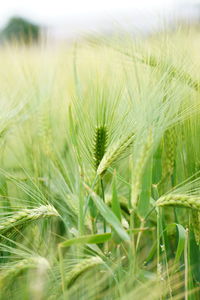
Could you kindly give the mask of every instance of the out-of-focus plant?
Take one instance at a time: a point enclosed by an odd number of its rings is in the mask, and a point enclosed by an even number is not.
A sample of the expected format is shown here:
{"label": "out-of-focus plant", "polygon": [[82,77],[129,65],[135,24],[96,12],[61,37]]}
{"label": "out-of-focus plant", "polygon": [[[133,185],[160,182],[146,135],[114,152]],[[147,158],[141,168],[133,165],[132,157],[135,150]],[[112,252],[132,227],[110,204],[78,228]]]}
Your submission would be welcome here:
{"label": "out-of-focus plant", "polygon": [[3,29],[1,33],[1,40],[4,41],[19,42],[27,44],[30,44],[34,42],[38,42],[40,37],[41,29],[37,24],[35,24],[28,20],[21,17],[16,16],[11,18],[10,19]]}

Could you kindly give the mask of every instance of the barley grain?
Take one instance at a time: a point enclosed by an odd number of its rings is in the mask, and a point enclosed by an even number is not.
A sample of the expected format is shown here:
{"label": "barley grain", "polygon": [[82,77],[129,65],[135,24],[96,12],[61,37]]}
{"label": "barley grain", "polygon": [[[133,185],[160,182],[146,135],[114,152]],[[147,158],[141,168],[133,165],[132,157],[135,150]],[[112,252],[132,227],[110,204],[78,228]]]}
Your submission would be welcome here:
{"label": "barley grain", "polygon": [[173,206],[189,208],[197,210],[200,210],[200,197],[181,194],[170,194],[160,197],[156,203],[156,206]]}
{"label": "barley grain", "polygon": [[95,133],[93,145],[93,149],[94,163],[95,169],[97,170],[100,163],[105,153],[107,141],[107,130],[106,126],[101,126],[96,128]]}
{"label": "barley grain", "polygon": [[133,133],[132,133],[124,138],[119,139],[105,154],[102,159],[97,169],[97,175],[101,175],[101,177],[110,166],[113,162],[117,160],[133,142],[133,141],[135,134]]}
{"label": "barley grain", "polygon": [[163,159],[162,174],[163,179],[167,177],[166,176],[172,175],[174,170],[175,159],[176,151],[176,140],[175,129],[173,128],[171,128],[167,130],[164,136],[164,140],[165,152]]}
{"label": "barley grain", "polygon": [[82,274],[86,271],[90,269],[99,265],[103,264],[103,260],[100,257],[96,256],[97,257],[93,257],[86,259],[85,259],[81,262],[75,265],[75,267],[70,271],[65,279],[65,285],[68,289],[76,279]]}
{"label": "barley grain", "polygon": [[27,223],[43,218],[46,218],[52,216],[58,216],[58,213],[53,206],[49,205],[40,205],[42,206],[36,208],[30,209],[22,209],[21,211],[17,212],[10,217],[7,217],[7,219],[0,222],[0,234],[6,234],[15,229],[20,227],[26,226]]}
{"label": "barley grain", "polygon": [[2,270],[0,273],[0,288],[4,288],[5,286],[8,282],[8,280],[13,278],[23,271],[31,268],[35,268],[39,267],[44,269],[48,269],[50,267],[48,261],[44,258],[39,256],[37,257],[31,257],[24,259],[21,260],[15,263],[8,264],[4,269],[2,266]]}

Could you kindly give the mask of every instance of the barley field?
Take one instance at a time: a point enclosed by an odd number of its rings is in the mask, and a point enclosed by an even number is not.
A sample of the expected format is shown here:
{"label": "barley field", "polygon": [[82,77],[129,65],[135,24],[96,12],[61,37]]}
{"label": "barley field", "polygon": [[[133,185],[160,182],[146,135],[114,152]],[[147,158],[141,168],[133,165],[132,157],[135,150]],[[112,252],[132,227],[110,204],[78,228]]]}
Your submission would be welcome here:
{"label": "barley field", "polygon": [[0,221],[0,299],[29,300],[61,299],[72,300],[149,300],[174,299],[200,300],[200,65],[199,54],[200,30],[195,28],[179,28],[173,32],[160,33],[147,38],[141,37],[134,38],[124,33],[116,34],[111,37],[90,37],[71,44],[53,45],[42,43],[36,46],[7,45],[0,48]]}

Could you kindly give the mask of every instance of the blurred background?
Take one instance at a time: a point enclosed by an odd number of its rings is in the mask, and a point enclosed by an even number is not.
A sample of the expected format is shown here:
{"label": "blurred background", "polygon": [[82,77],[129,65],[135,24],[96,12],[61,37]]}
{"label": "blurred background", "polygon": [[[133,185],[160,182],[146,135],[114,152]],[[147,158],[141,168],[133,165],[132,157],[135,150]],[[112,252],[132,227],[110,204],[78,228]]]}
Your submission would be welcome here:
{"label": "blurred background", "polygon": [[23,39],[27,43],[31,40],[38,41],[41,35],[50,40],[70,40],[86,34],[100,34],[109,35],[118,28],[130,32],[143,34],[147,34],[161,30],[167,27],[173,28],[176,24],[185,23],[193,23],[198,24],[200,21],[200,0],[99,0],[58,0],[54,1],[40,0],[8,0],[1,2],[0,17],[0,38],[1,42],[14,39]]}

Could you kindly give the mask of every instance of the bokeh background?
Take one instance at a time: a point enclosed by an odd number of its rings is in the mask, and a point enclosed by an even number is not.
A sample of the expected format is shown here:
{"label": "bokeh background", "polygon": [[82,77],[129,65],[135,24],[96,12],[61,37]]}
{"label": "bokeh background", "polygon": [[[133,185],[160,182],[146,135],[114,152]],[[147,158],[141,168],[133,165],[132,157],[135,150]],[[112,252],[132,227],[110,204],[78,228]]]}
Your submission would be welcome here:
{"label": "bokeh background", "polygon": [[43,35],[50,40],[68,40],[76,38],[85,34],[101,34],[108,35],[118,28],[126,31],[135,33],[146,34],[160,30],[169,26],[173,27],[175,24],[186,23],[196,23],[200,22],[200,0],[107,0],[72,0],[74,1],[64,0],[51,1],[45,0],[21,0],[15,1],[11,0],[1,1],[0,20],[1,38],[16,27],[23,27],[23,24],[13,23],[13,17],[20,18],[21,23],[24,19],[40,27]]}

